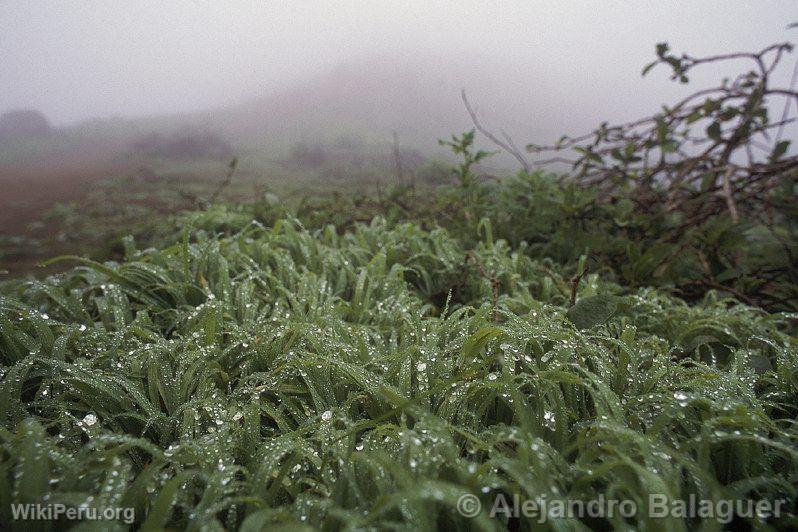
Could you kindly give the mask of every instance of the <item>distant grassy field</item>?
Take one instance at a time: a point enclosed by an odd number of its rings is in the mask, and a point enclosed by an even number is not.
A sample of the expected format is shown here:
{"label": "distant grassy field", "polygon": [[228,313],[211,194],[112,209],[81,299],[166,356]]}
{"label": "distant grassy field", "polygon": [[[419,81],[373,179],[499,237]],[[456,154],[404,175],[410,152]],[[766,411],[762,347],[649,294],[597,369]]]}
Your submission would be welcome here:
{"label": "distant grassy field", "polygon": [[[196,208],[211,198],[234,203],[250,203],[275,194],[281,201],[296,203],[302,199],[333,194],[377,196],[399,180],[391,146],[360,146],[343,152],[327,146],[323,160],[309,162],[292,156],[289,145],[268,155],[256,150],[234,149],[237,165],[229,183],[225,183],[231,159],[189,158],[163,158],[134,153],[130,148],[138,133],[138,127],[117,131],[109,138],[102,136],[103,130],[83,129],[36,143],[20,143],[0,153],[0,184],[5,191],[0,200],[0,270],[14,276],[57,271],[55,267],[43,269],[38,266],[43,258],[62,253],[77,253],[96,258],[120,257],[122,237],[131,234],[145,239],[158,232],[160,223],[168,223],[169,215]],[[409,182],[411,169],[418,168],[420,155],[414,154],[413,165],[405,168],[404,182]],[[446,172],[438,167],[431,167],[433,171]]]}

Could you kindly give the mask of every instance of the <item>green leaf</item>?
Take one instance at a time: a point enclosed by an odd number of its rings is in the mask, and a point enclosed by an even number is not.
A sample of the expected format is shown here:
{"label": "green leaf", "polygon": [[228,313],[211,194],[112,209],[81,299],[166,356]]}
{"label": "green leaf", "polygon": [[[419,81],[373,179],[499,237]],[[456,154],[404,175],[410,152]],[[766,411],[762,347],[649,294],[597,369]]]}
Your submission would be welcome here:
{"label": "green leaf", "polygon": [[668,136],[669,130],[667,123],[661,118],[657,118],[657,133],[658,143],[662,143],[666,141]]}
{"label": "green leaf", "polygon": [[598,295],[580,299],[576,304],[567,311],[566,316],[578,329],[588,329],[602,324],[606,322],[610,319],[617,309],[617,297],[608,295]]}
{"label": "green leaf", "polygon": [[655,61],[651,63],[650,63],[644,67],[641,73],[641,76],[646,76],[659,62],[660,61]]}
{"label": "green leaf", "polygon": [[777,143],[774,148],[770,156],[770,161],[775,162],[779,160],[786,152],[789,146],[791,141],[787,140],[784,140]]}
{"label": "green leaf", "polygon": [[142,531],[146,531],[163,530],[171,514],[172,508],[174,504],[181,485],[192,475],[187,472],[183,472],[171,478],[171,479],[164,484],[151,506],[146,519],[141,528]]}
{"label": "green leaf", "polygon": [[727,107],[720,113],[719,117],[720,121],[728,121],[734,118],[738,113],[738,109],[734,107]]}
{"label": "green leaf", "polygon": [[23,503],[35,503],[41,501],[48,491],[49,471],[49,466],[44,428],[34,418],[27,418],[19,425],[18,434],[22,443],[22,452],[19,457],[17,475],[17,501]]}
{"label": "green leaf", "polygon": [[668,140],[660,144],[661,150],[665,153],[672,153],[677,151],[679,146],[678,142],[674,140]]}
{"label": "green leaf", "polygon": [[713,140],[717,142],[721,141],[721,127],[719,122],[714,122],[708,126],[706,130],[707,135]]}
{"label": "green leaf", "polygon": [[708,190],[715,184],[716,178],[716,174],[712,172],[708,172],[703,174],[701,182],[701,191],[704,192]]}
{"label": "green leaf", "polygon": [[701,119],[703,115],[700,109],[695,109],[686,119],[686,124],[691,124]]}
{"label": "green leaf", "polygon": [[487,327],[482,329],[481,329],[468,338],[464,344],[462,350],[463,357],[467,359],[478,355],[489,341],[500,336],[504,332],[500,329],[495,327]]}

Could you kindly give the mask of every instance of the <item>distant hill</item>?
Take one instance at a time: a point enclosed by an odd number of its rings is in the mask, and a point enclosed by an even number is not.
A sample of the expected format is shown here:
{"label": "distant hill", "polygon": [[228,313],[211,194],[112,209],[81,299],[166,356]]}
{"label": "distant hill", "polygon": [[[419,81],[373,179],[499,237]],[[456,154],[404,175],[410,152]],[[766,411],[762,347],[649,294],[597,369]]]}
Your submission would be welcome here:
{"label": "distant hill", "polygon": [[[378,57],[371,60],[344,64],[319,75],[255,97],[246,102],[212,110],[129,119],[118,118],[91,120],[60,130],[58,137],[48,141],[61,151],[89,142],[94,146],[105,145],[114,150],[127,146],[131,147],[155,134],[167,137],[190,130],[196,134],[213,134],[231,143],[236,153],[245,152],[269,159],[281,159],[289,156],[292,150],[302,145],[355,145],[389,150],[395,130],[402,148],[438,157],[448,154],[436,141],[470,129],[474,126],[460,98],[460,90],[465,88],[484,125],[495,131],[506,130],[521,145],[531,141],[552,141],[562,135],[562,107],[550,103],[557,100],[558,87],[546,87],[545,75],[531,87],[520,68],[512,70],[486,60],[469,62],[431,58]],[[514,167],[516,163],[508,156],[497,156],[494,163]],[[519,72],[517,79],[507,78],[507,70]],[[47,148],[43,145],[31,147],[38,154]],[[480,139],[484,148],[496,149],[484,139]],[[6,159],[15,154],[5,154]]]}
{"label": "distant hill", "polygon": [[53,130],[47,118],[39,111],[28,109],[16,110],[0,114],[0,142],[43,138],[51,134]]}
{"label": "distant hill", "polygon": [[210,120],[236,143],[255,148],[283,150],[300,141],[343,142],[353,139],[368,143],[391,143],[393,130],[397,132],[401,145],[428,152],[441,153],[436,140],[473,128],[472,123],[460,99],[460,90],[465,87],[472,102],[478,109],[485,124],[498,130],[503,128],[517,136],[520,144],[531,140],[526,136],[536,130],[545,136],[548,130],[560,131],[533,118],[533,111],[524,104],[531,96],[524,89],[499,77],[497,68],[488,64],[474,65],[432,60],[379,58],[367,62],[342,65],[324,74],[297,84],[280,92],[254,99],[244,104],[214,113]]}

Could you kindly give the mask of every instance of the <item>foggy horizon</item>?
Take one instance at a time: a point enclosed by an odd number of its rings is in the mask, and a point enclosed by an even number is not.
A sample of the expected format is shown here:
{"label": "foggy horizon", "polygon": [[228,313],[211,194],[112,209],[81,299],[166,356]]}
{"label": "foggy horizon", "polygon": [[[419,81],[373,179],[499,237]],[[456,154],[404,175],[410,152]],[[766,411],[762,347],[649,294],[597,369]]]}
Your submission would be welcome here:
{"label": "foggy horizon", "polygon": [[[667,40],[678,54],[684,51],[697,56],[759,49],[771,43],[794,38],[787,2],[741,3],[703,2],[697,5],[681,2],[639,5],[588,3],[561,5],[555,2],[475,4],[439,3],[428,7],[418,2],[403,8],[356,2],[284,7],[276,3],[237,2],[232,5],[201,2],[154,3],[45,1],[30,5],[0,2],[0,85],[0,113],[16,109],[37,109],[57,126],[70,126],[88,120],[118,117],[127,119],[228,110],[309,86],[347,70],[379,68],[433,81],[460,111],[459,88],[466,88],[477,106],[515,132],[523,135],[531,118],[564,132],[606,120],[623,120],[647,112],[689,90],[669,81],[661,70],[641,79],[640,69],[654,58],[654,44]],[[722,75],[711,67],[694,76],[690,88],[717,81]]]}

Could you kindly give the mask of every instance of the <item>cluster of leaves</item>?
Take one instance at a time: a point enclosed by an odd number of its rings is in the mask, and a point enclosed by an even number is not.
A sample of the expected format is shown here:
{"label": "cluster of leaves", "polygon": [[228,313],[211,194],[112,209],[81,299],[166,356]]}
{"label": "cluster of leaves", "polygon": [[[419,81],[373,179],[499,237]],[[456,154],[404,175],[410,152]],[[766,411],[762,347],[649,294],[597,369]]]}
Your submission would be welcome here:
{"label": "cluster of leaves", "polygon": [[[798,100],[798,93],[793,86],[779,86],[773,81],[780,62],[793,48],[789,43],[775,44],[755,53],[736,53],[701,58],[672,54],[666,42],[657,45],[657,59],[643,70],[644,75],[659,64],[671,68],[673,79],[687,84],[694,68],[709,64],[728,63],[752,66],[731,80],[725,79],[716,87],[700,90],[651,116],[617,126],[604,123],[593,132],[576,138],[565,136],[551,146],[528,145],[529,152],[555,154],[551,158],[540,160],[534,164],[569,163],[572,169],[566,179],[594,192],[600,204],[624,203],[622,209],[633,215],[630,223],[621,215],[619,224],[638,245],[639,252],[629,257],[633,263],[645,257],[642,272],[653,285],[663,281],[650,278],[655,273],[687,294],[699,295],[712,288],[724,289],[744,301],[773,309],[798,309],[798,270],[798,229],[795,224],[798,219],[798,154],[789,153],[790,140],[782,138],[798,118],[791,109]],[[774,111],[781,113],[777,119],[770,118]],[[563,154],[576,153],[573,159]]]}
{"label": "cluster of leaves", "polygon": [[[576,151],[577,159],[557,158],[536,162],[541,165],[557,161],[571,164],[580,179],[589,183],[601,183],[606,188],[633,183],[642,189],[664,184],[671,191],[671,202],[693,197],[696,192],[720,192],[725,180],[730,181],[734,198],[741,188],[759,187],[757,191],[767,190],[768,178],[794,167],[798,155],[786,156],[791,141],[782,139],[784,128],[797,120],[789,111],[790,105],[798,96],[793,87],[774,87],[771,79],[784,55],[792,51],[790,43],[775,44],[755,53],[737,53],[701,58],[684,55],[678,57],[670,53],[667,43],[657,45],[657,59],[643,70],[644,75],[661,63],[672,68],[672,79],[689,83],[688,73],[698,66],[719,62],[750,61],[755,67],[740,74],[733,80],[724,79],[719,86],[698,91],[671,106],[664,106],[659,113],[626,124],[610,125],[605,122],[593,132],[576,138],[563,136],[552,146],[527,145],[532,153]],[[777,121],[770,118],[771,112],[780,102],[785,109]]]}
{"label": "cluster of leaves", "polygon": [[[310,231],[285,218],[268,227],[254,222],[224,238],[197,228],[160,250],[129,250],[123,263],[90,263],[48,280],[5,285],[0,305],[0,524],[28,528],[10,517],[11,502],[136,508],[135,526],[144,529],[262,530],[284,525],[328,529],[585,529],[606,527],[681,530],[714,523],[677,518],[648,519],[648,494],[678,498],[787,500],[784,515],[768,524],[785,529],[797,526],[798,442],[798,340],[780,331],[785,317],[711,297],[692,307],[652,288],[629,292],[591,272],[579,284],[577,305],[569,309],[571,282],[553,260],[531,260],[528,250],[488,236],[467,245],[443,229],[428,231],[413,223],[389,224],[380,219],[340,234],[331,226]],[[599,492],[636,501],[641,511],[633,518],[552,520],[546,524],[486,517],[494,496],[591,500]],[[472,519],[458,514],[456,504],[463,493],[480,497],[484,511]],[[83,523],[107,530],[122,523]],[[733,525],[764,525],[737,517]]]}

